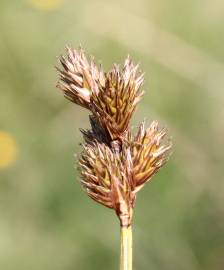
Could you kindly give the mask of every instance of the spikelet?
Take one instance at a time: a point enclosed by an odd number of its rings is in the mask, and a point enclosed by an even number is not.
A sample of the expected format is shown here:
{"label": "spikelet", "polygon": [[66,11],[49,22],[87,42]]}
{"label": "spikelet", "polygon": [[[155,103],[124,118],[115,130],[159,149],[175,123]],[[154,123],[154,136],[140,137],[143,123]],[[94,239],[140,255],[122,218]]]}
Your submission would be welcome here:
{"label": "spikelet", "polygon": [[61,56],[59,60],[62,68],[56,67],[59,72],[59,80],[57,86],[60,89],[64,92],[64,96],[71,101],[88,109],[89,109],[90,105],[90,101],[92,90],[96,93],[98,92],[98,85],[104,85],[105,81],[104,74],[102,70],[97,67],[92,57],[89,61],[85,54],[83,49],[76,50],[71,48],[67,47],[67,57]]}
{"label": "spikelet", "polygon": [[90,144],[84,144],[83,149],[84,149],[80,158],[79,163],[81,167],[81,174],[82,178],[81,182],[88,195],[95,201],[115,210],[123,227],[130,225],[135,199],[135,195],[131,189],[132,176],[131,171],[131,160],[126,155],[126,161],[124,162],[124,157],[113,152],[109,147],[104,144],[101,144],[96,141]]}
{"label": "spikelet", "polygon": [[138,71],[138,66],[135,66],[128,56],[125,62],[122,70],[120,70],[118,65],[114,65],[111,71],[106,74],[105,85],[98,88],[98,92],[93,91],[91,98],[93,105],[93,112],[98,118],[101,123],[108,131],[112,139],[113,140],[120,139],[123,134],[126,130],[129,124],[132,115],[143,93],[140,88],[143,83],[143,74]]}
{"label": "spikelet", "polygon": [[131,135],[130,131],[127,133],[124,145],[124,147],[128,147],[130,149],[131,157],[133,165],[133,180],[135,187],[135,193],[141,189],[147,181],[149,181],[156,173],[168,160],[170,153],[169,151],[173,145],[169,142],[165,143],[163,140],[166,134],[166,130],[164,129],[159,130],[158,121],[153,121],[149,128],[145,129],[145,124],[146,123],[142,122],[138,129],[138,132],[136,136]]}

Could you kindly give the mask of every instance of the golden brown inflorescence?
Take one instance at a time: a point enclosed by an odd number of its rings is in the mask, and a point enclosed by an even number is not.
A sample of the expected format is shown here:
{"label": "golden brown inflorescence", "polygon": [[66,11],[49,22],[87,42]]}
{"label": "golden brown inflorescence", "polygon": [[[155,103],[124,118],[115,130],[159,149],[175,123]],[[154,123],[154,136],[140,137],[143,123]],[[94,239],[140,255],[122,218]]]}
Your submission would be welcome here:
{"label": "golden brown inflorescence", "polygon": [[132,135],[129,126],[131,117],[143,93],[141,89],[143,82],[143,75],[128,57],[125,61],[122,70],[118,65],[114,65],[109,72],[103,72],[102,67],[98,68],[93,59],[87,57],[82,49],[76,50],[67,47],[67,57],[61,56],[60,60],[61,68],[57,68],[59,72],[59,79],[58,86],[64,93],[65,97],[75,103],[84,107],[91,111],[90,120],[91,126],[91,130],[81,130],[83,134],[84,138],[83,150],[79,162],[81,170],[81,182],[88,195],[94,200],[106,206],[115,210],[120,220],[121,226],[130,226],[137,192],[141,189],[164,164],[167,160],[171,146],[170,142],[164,143],[164,139],[166,132],[164,129],[160,130],[156,121],[152,122],[149,128],[145,129],[145,123],[140,124],[136,135]]}

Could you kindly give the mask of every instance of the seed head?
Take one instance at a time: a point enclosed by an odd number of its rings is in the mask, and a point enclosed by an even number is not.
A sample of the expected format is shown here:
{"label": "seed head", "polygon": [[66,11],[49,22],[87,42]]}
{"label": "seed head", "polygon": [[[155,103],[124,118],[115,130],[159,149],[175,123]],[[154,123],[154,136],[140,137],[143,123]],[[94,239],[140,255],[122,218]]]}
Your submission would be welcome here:
{"label": "seed head", "polygon": [[82,49],[76,50],[67,48],[67,57],[60,57],[61,68],[57,68],[59,72],[59,78],[58,87],[63,91],[66,98],[79,105],[86,108],[91,111],[90,122],[91,126],[91,130],[81,130],[84,138],[83,150],[80,157],[79,162],[81,170],[81,182],[84,189],[93,200],[115,210],[122,226],[127,226],[131,224],[132,215],[137,193],[167,161],[171,144],[163,141],[167,131],[159,129],[157,121],[152,122],[149,128],[145,128],[144,121],[139,127],[136,135],[132,135],[129,126],[130,119],[143,93],[141,89],[143,82],[143,75],[128,57],[125,61],[122,69],[118,65],[114,65],[109,72],[103,72],[102,67],[98,68],[94,62],[93,58],[87,57]]}

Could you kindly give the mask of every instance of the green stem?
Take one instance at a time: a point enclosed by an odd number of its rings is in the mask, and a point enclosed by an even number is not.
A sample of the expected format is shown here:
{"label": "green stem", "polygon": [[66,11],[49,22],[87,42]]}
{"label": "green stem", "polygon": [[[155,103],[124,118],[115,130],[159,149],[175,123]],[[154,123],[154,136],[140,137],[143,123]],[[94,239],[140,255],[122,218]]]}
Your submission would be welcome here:
{"label": "green stem", "polygon": [[120,270],[132,270],[132,227],[130,226],[126,227],[121,227],[120,232],[121,246],[121,248],[120,253],[121,251],[120,258]]}

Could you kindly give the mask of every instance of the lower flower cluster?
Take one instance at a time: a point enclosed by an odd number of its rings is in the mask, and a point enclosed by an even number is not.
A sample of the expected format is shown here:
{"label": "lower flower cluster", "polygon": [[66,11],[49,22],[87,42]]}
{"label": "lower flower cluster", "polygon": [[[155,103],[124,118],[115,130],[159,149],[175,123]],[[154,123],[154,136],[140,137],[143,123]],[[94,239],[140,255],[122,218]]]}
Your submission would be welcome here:
{"label": "lower flower cluster", "polygon": [[[148,129],[145,129],[145,124],[143,123],[139,126],[137,134],[133,136],[130,131],[126,132],[122,141],[117,150],[112,141],[110,145],[101,140],[97,140],[96,132],[90,131],[84,132],[84,138],[86,142],[83,146],[83,150],[79,162],[81,168],[82,184],[88,195],[95,201],[115,210],[120,220],[121,226],[128,226],[131,224],[132,214],[136,198],[136,194],[152,177],[162,166],[167,161],[169,154],[171,143],[163,144],[163,139],[166,133],[165,130],[159,130],[157,122],[153,122]],[[96,130],[96,122],[95,127]]]}

